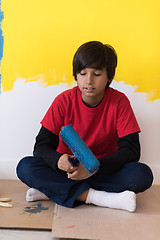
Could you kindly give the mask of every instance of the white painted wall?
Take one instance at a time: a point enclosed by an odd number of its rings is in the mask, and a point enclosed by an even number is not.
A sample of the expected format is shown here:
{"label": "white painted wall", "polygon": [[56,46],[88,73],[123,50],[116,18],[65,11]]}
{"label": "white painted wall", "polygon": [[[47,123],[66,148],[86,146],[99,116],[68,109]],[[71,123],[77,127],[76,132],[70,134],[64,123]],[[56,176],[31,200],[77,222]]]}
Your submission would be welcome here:
{"label": "white painted wall", "polygon": [[[41,84],[41,81],[37,82],[25,83],[25,79],[18,79],[14,86],[14,90],[12,91],[1,93],[0,98],[0,171],[0,179],[17,179],[15,170],[17,164],[22,157],[32,154],[35,138],[40,128],[40,122],[56,95],[68,88],[66,84],[56,85],[45,87]],[[160,124],[160,99],[152,102],[147,102],[145,93],[134,93],[134,86],[126,85],[122,82],[113,82],[111,86],[125,93],[128,97],[134,110],[139,124],[142,131],[140,137],[142,149],[141,162],[147,163],[152,168],[154,175],[154,183],[160,184],[160,152],[159,148]]]}

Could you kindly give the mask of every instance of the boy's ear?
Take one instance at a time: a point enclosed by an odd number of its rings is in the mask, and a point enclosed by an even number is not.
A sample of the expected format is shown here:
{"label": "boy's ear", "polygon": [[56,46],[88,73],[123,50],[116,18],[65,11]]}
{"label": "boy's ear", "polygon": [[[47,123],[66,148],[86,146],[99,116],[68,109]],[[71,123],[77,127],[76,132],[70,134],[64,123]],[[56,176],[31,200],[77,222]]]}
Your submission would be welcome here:
{"label": "boy's ear", "polygon": [[110,87],[109,86],[111,83],[113,79],[112,80],[108,80],[107,83],[106,87]]}

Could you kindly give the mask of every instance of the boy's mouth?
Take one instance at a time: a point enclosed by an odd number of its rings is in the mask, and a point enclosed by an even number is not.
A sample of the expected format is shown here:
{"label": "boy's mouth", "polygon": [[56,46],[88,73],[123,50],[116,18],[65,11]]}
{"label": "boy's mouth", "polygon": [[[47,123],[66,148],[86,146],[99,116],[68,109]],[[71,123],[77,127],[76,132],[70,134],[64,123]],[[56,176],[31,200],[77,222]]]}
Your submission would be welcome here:
{"label": "boy's mouth", "polygon": [[88,92],[91,92],[95,90],[95,88],[91,87],[85,87],[84,90]]}

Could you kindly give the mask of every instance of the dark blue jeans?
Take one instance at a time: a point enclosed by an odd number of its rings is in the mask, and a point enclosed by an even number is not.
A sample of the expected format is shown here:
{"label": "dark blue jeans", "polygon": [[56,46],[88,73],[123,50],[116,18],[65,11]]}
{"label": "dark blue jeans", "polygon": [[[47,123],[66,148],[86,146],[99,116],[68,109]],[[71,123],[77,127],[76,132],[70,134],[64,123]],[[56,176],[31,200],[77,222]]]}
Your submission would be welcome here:
{"label": "dark blue jeans", "polygon": [[17,175],[21,181],[27,185],[31,188],[37,189],[45,194],[49,198],[53,201],[60,205],[72,208],[83,203],[76,201],[76,198],[82,193],[90,188],[103,191],[110,192],[121,192],[127,190],[132,191],[136,193],[142,192],[151,187],[153,181],[153,177],[151,169],[146,165],[142,163],[137,162],[127,163],[123,167],[113,174],[101,176],[97,173],[89,178],[84,180],[78,181],[72,180],[67,178],[66,172],[59,170],[54,170],[46,164],[42,158],[32,157],[24,157],[19,163],[17,167]]}

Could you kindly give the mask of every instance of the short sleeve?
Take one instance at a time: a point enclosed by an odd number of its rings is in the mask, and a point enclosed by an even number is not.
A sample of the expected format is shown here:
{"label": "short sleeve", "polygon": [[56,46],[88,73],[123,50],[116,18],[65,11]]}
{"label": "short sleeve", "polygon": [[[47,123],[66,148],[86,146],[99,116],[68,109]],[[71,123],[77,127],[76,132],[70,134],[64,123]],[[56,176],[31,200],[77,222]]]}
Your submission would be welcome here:
{"label": "short sleeve", "polygon": [[52,104],[46,113],[44,117],[41,122],[42,125],[50,131],[57,135],[58,135],[64,122],[64,112],[63,105],[60,100],[59,97],[56,97]]}
{"label": "short sleeve", "polygon": [[123,96],[120,100],[118,105],[117,114],[117,131],[118,137],[122,137],[132,133],[139,132],[140,132],[140,129],[136,119],[135,115],[128,99],[124,94]]}

